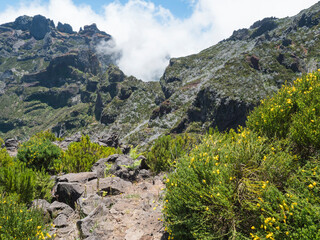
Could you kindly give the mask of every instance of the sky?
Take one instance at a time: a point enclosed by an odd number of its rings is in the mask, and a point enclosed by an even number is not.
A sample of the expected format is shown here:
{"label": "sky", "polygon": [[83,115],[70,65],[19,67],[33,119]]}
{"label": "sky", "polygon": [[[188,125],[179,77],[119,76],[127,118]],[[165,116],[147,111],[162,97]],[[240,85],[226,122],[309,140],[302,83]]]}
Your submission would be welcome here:
{"label": "sky", "polygon": [[122,51],[122,57],[117,63],[126,75],[132,75],[145,81],[159,80],[169,62],[169,58],[189,55],[205,49],[230,36],[234,30],[250,27],[256,21],[268,17],[276,17],[280,18],[295,15],[319,1],[313,0],[181,0],[12,0],[8,1],[0,0],[0,24],[14,21],[18,16],[25,15],[33,16],[39,14],[51,19],[57,24],[58,22],[69,23],[76,32],[85,25],[96,23],[99,29],[113,36],[114,44],[101,44],[98,49],[103,52],[108,53],[115,51]]}

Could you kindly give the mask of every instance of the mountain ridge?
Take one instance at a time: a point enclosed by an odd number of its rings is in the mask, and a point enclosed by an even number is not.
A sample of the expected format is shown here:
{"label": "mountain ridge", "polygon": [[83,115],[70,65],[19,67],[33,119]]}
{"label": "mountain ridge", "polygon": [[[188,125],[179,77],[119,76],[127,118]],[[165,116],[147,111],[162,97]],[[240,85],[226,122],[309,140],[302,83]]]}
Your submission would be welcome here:
{"label": "mountain ridge", "polygon": [[[0,136],[22,138],[44,129],[50,128],[59,136],[66,136],[80,131],[95,137],[116,131],[125,143],[145,145],[162,134],[188,132],[204,132],[210,127],[217,128],[222,131],[244,124],[247,115],[260,100],[269,96],[278,90],[286,80],[291,81],[302,74],[320,68],[319,54],[317,50],[320,43],[318,25],[320,21],[320,2],[310,8],[302,11],[296,16],[281,19],[267,18],[256,22],[248,29],[238,29],[228,38],[196,54],[180,58],[172,58],[159,82],[144,82],[131,76],[127,77],[115,64],[115,60],[121,56],[121,51],[112,56],[97,51],[98,43],[112,41],[112,36],[99,30],[95,24],[85,27],[74,33],[70,25],[58,23],[57,29],[51,20],[41,16],[33,17],[18,17],[15,22],[0,25],[1,56],[0,63],[0,108],[2,112],[0,119]],[[40,23],[41,33],[35,33],[32,26]]]}

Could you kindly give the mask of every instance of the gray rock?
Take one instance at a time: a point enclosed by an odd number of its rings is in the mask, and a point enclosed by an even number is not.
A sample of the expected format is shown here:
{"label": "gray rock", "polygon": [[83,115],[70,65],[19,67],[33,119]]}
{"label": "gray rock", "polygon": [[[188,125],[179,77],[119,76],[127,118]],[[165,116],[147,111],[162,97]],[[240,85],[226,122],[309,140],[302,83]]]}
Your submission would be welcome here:
{"label": "gray rock", "polygon": [[28,16],[24,15],[25,16],[21,16],[15,19],[14,25],[13,28],[18,30],[22,30],[24,31],[29,30],[31,26],[32,18]]}
{"label": "gray rock", "polygon": [[58,215],[63,214],[69,217],[70,216],[74,213],[74,210],[68,205],[64,203],[56,201],[54,201],[48,208],[48,210],[52,218],[56,218]]}
{"label": "gray rock", "polygon": [[97,178],[97,173],[95,172],[83,172],[79,173],[71,173],[60,176],[57,177],[57,182],[65,182],[74,183],[72,182],[81,183],[85,183],[92,180]]}
{"label": "gray rock", "polygon": [[42,209],[44,211],[48,211],[48,210],[50,206],[50,202],[49,204],[46,200],[42,199],[36,199],[32,201],[31,206],[33,208]]}
{"label": "gray rock", "polygon": [[91,169],[92,172],[95,172],[97,177],[99,178],[103,178],[105,175],[106,163],[108,163],[108,159],[110,158],[101,158],[103,159],[99,159],[96,163],[94,163]]}
{"label": "gray rock", "polygon": [[103,205],[100,205],[95,209],[86,217],[77,222],[77,226],[80,232],[81,239],[82,238],[87,238],[91,236],[97,226],[96,218],[100,217],[98,216],[103,216],[107,212]]}
{"label": "gray rock", "polygon": [[112,133],[112,134],[105,135],[98,139],[98,144],[104,146],[109,147],[113,147],[118,148],[120,143],[119,142],[119,137],[116,133]]}
{"label": "gray rock", "polygon": [[43,214],[43,218],[44,220],[49,222],[50,218],[51,218],[50,215],[49,211],[50,203],[49,204],[46,200],[42,199],[35,199],[37,200],[33,200],[31,204],[31,208],[33,209],[37,209],[42,210]]}
{"label": "gray rock", "polygon": [[57,216],[58,217],[54,219],[53,224],[54,224],[56,228],[62,228],[68,226],[68,217],[64,214],[60,214]]}
{"label": "gray rock", "polygon": [[93,189],[101,196],[114,195],[118,195],[125,192],[126,190],[132,186],[132,182],[126,181],[118,177],[107,177],[105,178],[99,179],[99,181],[97,181],[97,179],[91,181],[86,185],[88,190],[89,189]]}
{"label": "gray rock", "polygon": [[74,209],[75,207],[75,203],[80,196],[85,192],[85,188],[84,185],[77,183],[73,183],[63,182],[57,184],[55,192],[55,196],[59,202],[63,202],[67,204]]}
{"label": "gray rock", "polygon": [[58,21],[58,25],[57,27],[58,31],[71,34],[74,33],[72,28],[71,25],[67,24],[63,24],[59,22]]}
{"label": "gray rock", "polygon": [[5,142],[5,147],[8,149],[6,150],[13,151],[17,149],[19,145],[19,141],[16,139],[14,139],[10,138],[12,139],[7,139]]}

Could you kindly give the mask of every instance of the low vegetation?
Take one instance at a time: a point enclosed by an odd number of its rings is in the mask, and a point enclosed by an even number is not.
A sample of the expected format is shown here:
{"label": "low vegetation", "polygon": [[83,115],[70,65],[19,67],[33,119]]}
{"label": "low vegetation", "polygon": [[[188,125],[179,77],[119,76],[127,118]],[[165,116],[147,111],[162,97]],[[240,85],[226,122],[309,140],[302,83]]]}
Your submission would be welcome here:
{"label": "low vegetation", "polygon": [[121,149],[116,149],[112,147],[103,147],[96,143],[91,142],[89,136],[82,136],[80,142],[75,142],[70,144],[65,152],[63,152],[61,159],[55,162],[55,170],[59,172],[64,172],[68,173],[75,172],[73,173],[79,172],[83,172],[90,171],[91,167],[92,167],[93,163],[97,162],[101,158],[106,158],[111,155],[121,153]]}
{"label": "low vegetation", "polygon": [[[21,145],[16,158],[11,157],[8,153],[5,148],[0,149],[0,239],[8,240],[13,239],[53,239],[54,237],[49,234],[50,223],[43,218],[43,214],[40,210],[26,207],[35,199],[45,199],[51,202],[51,190],[54,186],[54,182],[48,173],[73,172],[78,172],[89,171],[93,163],[103,157],[107,157],[112,154],[121,153],[121,149],[103,147],[91,142],[88,136],[83,136],[80,142],[72,143],[65,152],[55,145],[52,141],[58,140],[51,132],[41,132],[33,136],[27,141]],[[0,138],[0,146],[4,143]]]}
{"label": "low vegetation", "polygon": [[261,105],[250,114],[247,127],[225,133],[214,132],[205,136],[200,144],[194,147],[190,154],[185,154],[178,160],[175,171],[169,174],[166,183],[165,205],[163,210],[165,223],[171,239],[306,239],[320,239],[320,200],[319,139],[320,129],[319,104],[320,78],[319,73],[311,73],[297,80],[291,85],[287,84],[272,98],[262,101]]}
{"label": "low vegetation", "polygon": [[[159,137],[147,153],[147,163],[155,173],[167,170],[163,212],[164,222],[171,239],[202,239],[206,240],[217,239],[320,239],[320,170],[319,166],[320,156],[320,73],[316,72],[303,76],[291,84],[286,84],[273,97],[262,101],[259,107],[255,108],[248,118],[247,127],[222,133],[217,131],[212,131],[201,137],[189,134]],[[50,191],[53,185],[49,173],[89,171],[93,163],[99,159],[117,153],[121,153],[120,149],[103,147],[91,142],[89,136],[82,136],[81,141],[70,144],[67,150],[63,151],[52,143],[56,138],[48,132],[41,132],[22,144],[15,159],[9,156],[5,148],[0,150],[0,239],[37,239],[54,238],[48,234],[49,223],[45,221],[38,209],[28,209],[26,205],[36,198],[50,199]],[[135,147],[130,153],[135,159],[140,155]]]}

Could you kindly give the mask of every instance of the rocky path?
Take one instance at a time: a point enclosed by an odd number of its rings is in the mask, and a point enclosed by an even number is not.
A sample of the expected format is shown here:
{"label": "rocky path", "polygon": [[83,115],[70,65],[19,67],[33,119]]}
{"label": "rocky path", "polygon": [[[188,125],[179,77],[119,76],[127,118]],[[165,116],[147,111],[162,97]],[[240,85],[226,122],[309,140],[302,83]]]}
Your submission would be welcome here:
{"label": "rocky path", "polygon": [[[95,240],[154,240],[167,239],[163,224],[161,220],[161,199],[163,196],[163,177],[159,176],[151,177],[148,171],[140,167],[134,171],[121,167],[120,163],[133,160],[128,157],[123,155],[114,155],[101,161],[94,167],[92,172],[83,173],[69,174],[57,177],[55,187],[53,191],[56,201],[50,204],[42,200],[37,200],[33,203],[44,208],[47,215],[53,219],[53,224],[56,226],[50,230],[50,234],[56,234],[56,240],[74,240],[78,239]],[[101,177],[101,170],[106,162],[113,161],[114,174],[108,177]]]}

